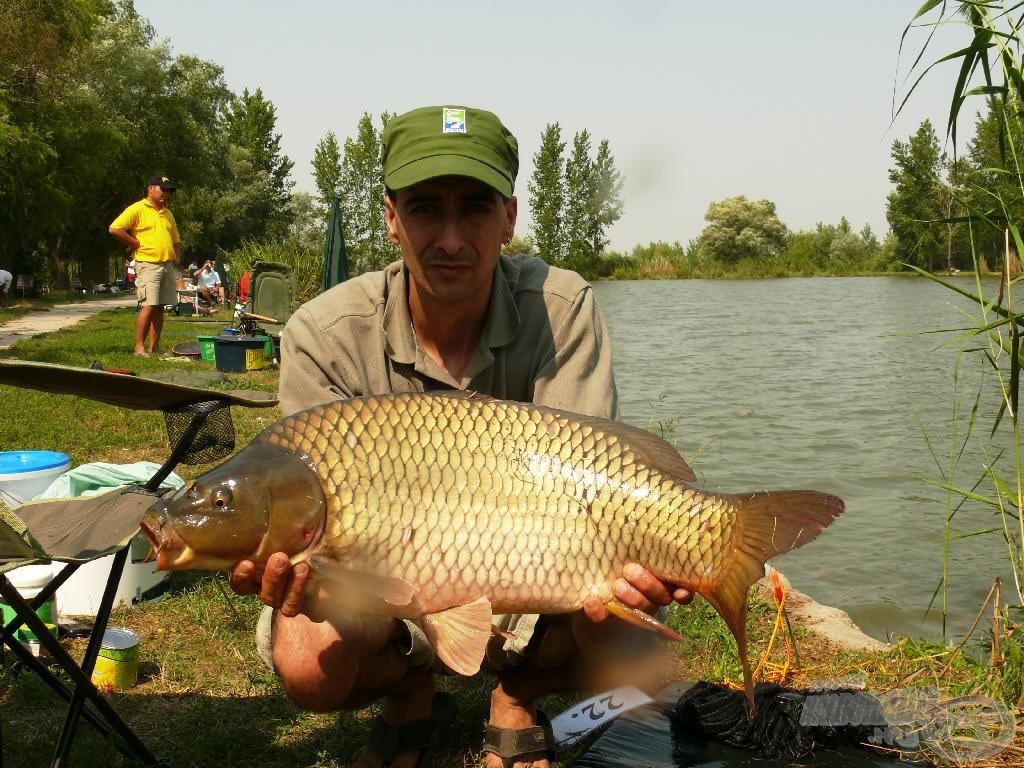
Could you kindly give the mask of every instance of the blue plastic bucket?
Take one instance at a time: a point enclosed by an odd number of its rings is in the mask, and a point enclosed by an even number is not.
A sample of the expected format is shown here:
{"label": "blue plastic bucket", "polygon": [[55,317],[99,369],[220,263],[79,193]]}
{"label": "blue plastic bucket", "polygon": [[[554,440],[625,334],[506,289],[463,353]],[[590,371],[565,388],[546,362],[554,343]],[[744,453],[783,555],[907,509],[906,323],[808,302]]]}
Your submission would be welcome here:
{"label": "blue plastic bucket", "polygon": [[46,490],[57,477],[70,468],[70,457],[65,453],[46,450],[27,450],[23,451],[0,451],[0,497],[10,506],[17,506],[33,498]]}
{"label": "blue plastic bucket", "polygon": [[215,361],[217,370],[223,372],[243,372],[262,369],[266,366],[265,347],[265,340],[260,338],[222,335],[214,338]]}

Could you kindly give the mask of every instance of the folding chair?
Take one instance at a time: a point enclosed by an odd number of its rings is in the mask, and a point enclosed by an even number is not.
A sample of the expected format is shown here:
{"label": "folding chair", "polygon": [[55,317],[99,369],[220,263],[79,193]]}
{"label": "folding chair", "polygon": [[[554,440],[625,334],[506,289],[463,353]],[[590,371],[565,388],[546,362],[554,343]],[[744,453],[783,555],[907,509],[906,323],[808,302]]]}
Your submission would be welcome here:
{"label": "folding chair", "polygon": [[[52,766],[66,766],[79,719],[83,718],[127,755],[148,765],[158,761],[94,686],[91,677],[132,540],[144,511],[161,495],[160,485],[177,465],[207,463],[229,456],[236,444],[229,406],[270,407],[278,402],[272,392],[216,392],[139,378],[125,374],[42,364],[0,361],[0,383],[50,392],[77,395],[113,405],[164,411],[172,454],[148,482],[92,497],[31,502],[13,510],[0,507],[0,595],[15,611],[15,618],[0,629],[0,649],[6,644],[26,667],[36,674],[69,704],[64,724],[55,748]],[[82,664],[76,663],[35,613],[83,563],[112,554],[114,558]],[[33,600],[25,600],[5,574],[16,567],[57,561],[66,564]],[[19,627],[27,625],[53,660],[72,680],[70,688],[14,637]],[[3,764],[2,727],[0,723],[0,768]]]}
{"label": "folding chair", "polygon": [[256,260],[252,265],[246,314],[262,317],[262,326],[270,335],[279,335],[283,326],[299,305],[296,296],[297,292],[294,279],[291,275],[291,267],[282,263]]}

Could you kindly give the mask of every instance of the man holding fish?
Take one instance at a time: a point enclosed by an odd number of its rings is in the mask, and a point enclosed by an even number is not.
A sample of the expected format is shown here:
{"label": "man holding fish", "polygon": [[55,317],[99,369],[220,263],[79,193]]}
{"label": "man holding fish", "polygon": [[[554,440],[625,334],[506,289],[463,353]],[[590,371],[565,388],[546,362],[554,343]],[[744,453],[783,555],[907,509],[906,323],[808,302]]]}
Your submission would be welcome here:
{"label": "man holding fish", "polygon": [[[336,399],[386,393],[463,390],[609,418],[618,416],[608,334],[589,285],[576,274],[553,268],[534,258],[509,259],[500,248],[511,239],[518,211],[513,189],[518,166],[517,141],[492,112],[441,106],[417,109],[392,119],[383,133],[386,222],[390,239],[399,246],[403,261],[343,283],[300,308],[284,331],[280,396],[285,415]],[[232,587],[241,594],[257,593],[274,611],[261,620],[260,638],[291,699],[304,708],[321,711],[355,708],[385,696],[381,722],[353,766],[423,766],[447,701],[434,693],[433,674],[441,665],[416,622],[379,617],[317,622],[303,613],[304,594],[311,567],[306,562],[294,565],[284,552],[270,556],[262,573],[248,560],[235,566]],[[496,632],[488,647],[485,666],[499,676],[490,709],[485,765],[546,766],[554,750],[537,724],[536,699],[574,684],[575,668],[620,634],[622,627],[601,624],[609,615],[603,601],[588,598],[579,614],[555,616],[495,616]],[[658,580],[646,569],[630,562],[613,585],[614,596],[626,606],[651,613],[675,600],[687,602],[691,593]]]}

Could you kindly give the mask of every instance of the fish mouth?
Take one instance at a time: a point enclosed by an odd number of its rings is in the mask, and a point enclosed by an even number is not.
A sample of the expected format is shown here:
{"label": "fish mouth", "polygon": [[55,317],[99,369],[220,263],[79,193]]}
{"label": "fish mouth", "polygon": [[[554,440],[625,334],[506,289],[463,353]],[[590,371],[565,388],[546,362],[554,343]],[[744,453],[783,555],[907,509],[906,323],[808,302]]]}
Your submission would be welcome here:
{"label": "fish mouth", "polygon": [[146,558],[146,562],[155,562],[157,570],[174,570],[188,568],[195,558],[195,552],[184,541],[174,529],[168,529],[147,517],[140,522],[140,528],[142,532],[150,542],[150,552]]}

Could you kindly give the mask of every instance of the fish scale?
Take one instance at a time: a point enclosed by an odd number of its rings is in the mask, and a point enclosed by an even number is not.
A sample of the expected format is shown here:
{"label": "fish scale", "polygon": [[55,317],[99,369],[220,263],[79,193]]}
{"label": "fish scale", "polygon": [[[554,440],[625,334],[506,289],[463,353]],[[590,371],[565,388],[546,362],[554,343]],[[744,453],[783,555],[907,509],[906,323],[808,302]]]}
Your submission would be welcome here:
{"label": "fish scale", "polygon": [[[749,694],[751,683],[745,648],[746,595],[751,584],[763,574],[765,559],[809,542],[844,510],[841,499],[810,490],[728,494],[708,493],[690,486],[694,474],[671,445],[646,431],[619,422],[463,393],[375,395],[323,404],[279,420],[235,456],[152,509],[142,526],[156,546],[158,567],[227,567],[238,559],[264,559],[273,551],[285,551],[294,561],[309,560],[316,583],[331,585],[324,616],[351,600],[362,610],[421,619],[442,660],[458,672],[471,673],[480,667],[492,612],[558,613],[579,610],[587,598],[598,598],[617,616],[677,638],[669,628],[615,600],[611,585],[628,563],[638,562],[664,581],[701,594],[722,614],[739,643]],[[202,531],[205,523],[233,516],[244,533],[231,545]]]}

